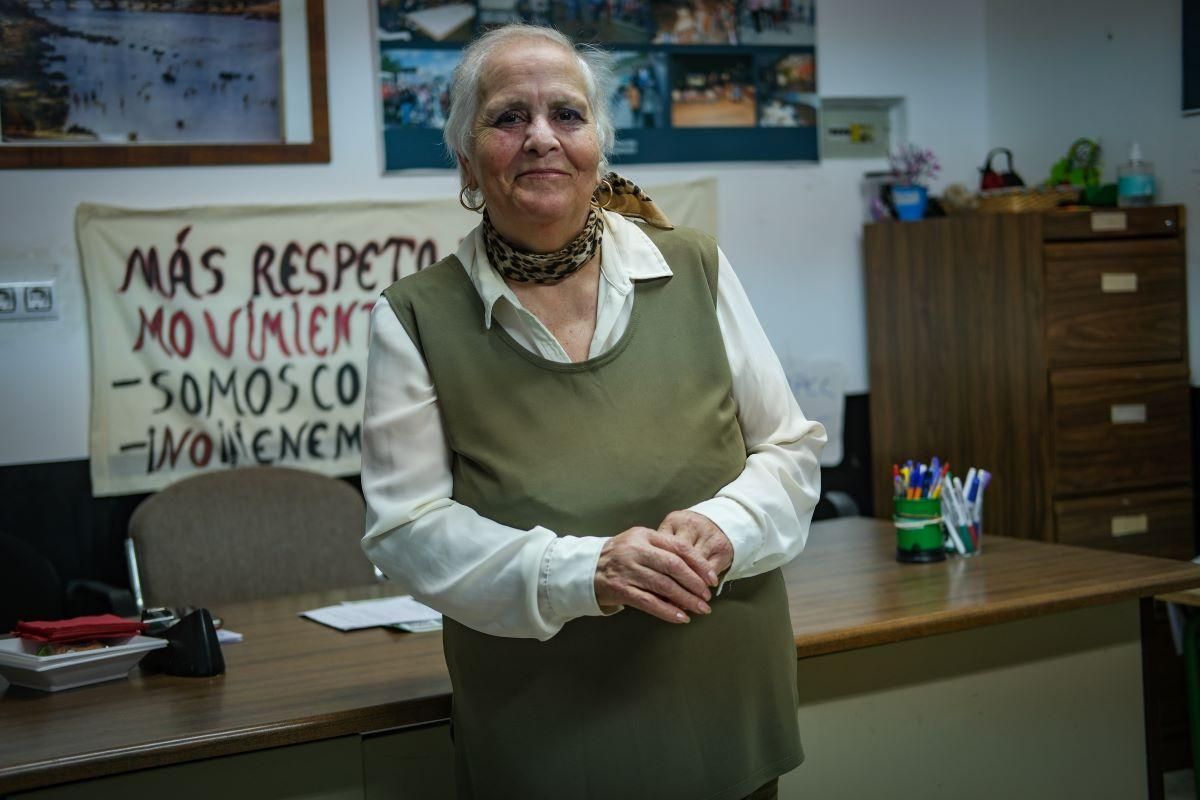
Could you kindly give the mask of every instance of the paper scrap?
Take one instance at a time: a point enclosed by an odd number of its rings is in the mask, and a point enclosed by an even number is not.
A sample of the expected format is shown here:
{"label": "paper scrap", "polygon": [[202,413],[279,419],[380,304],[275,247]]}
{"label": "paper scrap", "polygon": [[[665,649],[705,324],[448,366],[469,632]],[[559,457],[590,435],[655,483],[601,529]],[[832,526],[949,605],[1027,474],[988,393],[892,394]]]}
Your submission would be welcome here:
{"label": "paper scrap", "polygon": [[342,631],[347,631],[405,623],[441,620],[441,614],[435,610],[414,600],[411,596],[398,596],[372,600],[349,602],[302,612],[301,615],[317,622]]}

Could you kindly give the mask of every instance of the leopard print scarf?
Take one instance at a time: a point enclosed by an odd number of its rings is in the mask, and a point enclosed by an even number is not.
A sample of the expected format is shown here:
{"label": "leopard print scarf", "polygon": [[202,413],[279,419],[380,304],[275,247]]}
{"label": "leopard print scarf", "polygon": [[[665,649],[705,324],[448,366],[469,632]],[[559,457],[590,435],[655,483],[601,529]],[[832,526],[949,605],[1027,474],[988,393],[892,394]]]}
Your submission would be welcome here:
{"label": "leopard print scarf", "polygon": [[559,251],[543,254],[518,251],[496,231],[486,211],[483,215],[482,232],[486,254],[494,269],[505,278],[524,283],[557,284],[574,273],[591,260],[599,249],[602,241],[603,225],[599,209],[604,208],[628,216],[638,217],[657,227],[669,229],[673,227],[664,214],[636,184],[614,173],[609,173],[596,192],[585,224],[579,235]]}

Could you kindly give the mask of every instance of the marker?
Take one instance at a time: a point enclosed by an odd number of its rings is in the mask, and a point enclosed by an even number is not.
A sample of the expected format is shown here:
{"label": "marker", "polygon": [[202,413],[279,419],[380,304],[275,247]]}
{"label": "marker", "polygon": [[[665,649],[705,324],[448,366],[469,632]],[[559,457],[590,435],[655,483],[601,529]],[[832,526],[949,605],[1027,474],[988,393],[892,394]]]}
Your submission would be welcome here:
{"label": "marker", "polygon": [[991,473],[982,469],[977,477],[978,488],[974,502],[973,513],[974,520],[980,527],[980,536],[981,532],[982,513],[984,493],[991,479]]}
{"label": "marker", "polygon": [[961,555],[965,555],[967,551],[959,535],[957,527],[954,520],[954,516],[948,507],[944,509],[943,518],[943,523],[947,531],[955,551]]}
{"label": "marker", "polygon": [[[967,552],[973,552],[976,548],[975,536],[970,524],[969,515],[963,495],[963,484],[961,478],[953,477],[949,493],[955,506],[955,511],[957,516],[960,529],[965,527],[969,536],[970,545]],[[967,540],[963,540],[965,546]]]}
{"label": "marker", "polygon": [[944,482],[949,470],[949,462],[946,462],[942,467],[941,471],[936,480],[932,495],[931,496],[935,498],[940,498],[942,491]]}

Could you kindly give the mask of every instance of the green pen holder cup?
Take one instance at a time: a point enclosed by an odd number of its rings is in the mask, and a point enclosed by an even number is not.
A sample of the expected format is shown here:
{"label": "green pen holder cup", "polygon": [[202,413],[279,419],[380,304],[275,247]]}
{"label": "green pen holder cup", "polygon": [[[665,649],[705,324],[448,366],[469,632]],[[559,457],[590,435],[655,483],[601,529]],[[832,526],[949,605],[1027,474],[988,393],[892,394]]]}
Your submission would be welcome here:
{"label": "green pen holder cup", "polygon": [[928,498],[916,499],[894,498],[894,523],[897,535],[897,560],[906,563],[927,563],[945,560],[941,516],[941,500]]}

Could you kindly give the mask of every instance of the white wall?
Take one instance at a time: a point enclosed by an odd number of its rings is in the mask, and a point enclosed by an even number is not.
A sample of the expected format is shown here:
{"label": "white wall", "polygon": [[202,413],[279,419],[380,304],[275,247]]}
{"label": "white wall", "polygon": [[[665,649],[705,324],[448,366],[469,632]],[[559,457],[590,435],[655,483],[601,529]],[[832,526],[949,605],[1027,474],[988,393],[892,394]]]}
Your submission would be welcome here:
{"label": "white wall", "polygon": [[1200,116],[1181,116],[1181,0],[1055,0],[987,0],[987,33],[989,146],[1007,146],[1015,152],[1018,172],[1030,183],[1047,179],[1051,165],[1064,155],[1071,142],[1082,136],[1098,139],[1104,150],[1104,181],[1115,181],[1116,166],[1127,160],[1131,143],[1136,139],[1155,166],[1159,202],[1185,204],[1193,226],[1188,248],[1189,344],[1193,384],[1200,375],[1200,273],[1195,223],[1200,219]]}
{"label": "white wall", "polygon": [[[329,165],[261,167],[21,171],[0,172],[0,266],[0,280],[56,277],[64,313],[59,320],[0,324],[0,465],[86,457],[89,394],[87,333],[82,282],[76,262],[72,224],[75,205],[85,201],[149,208],[226,203],[435,198],[453,197],[458,187],[451,173],[381,177],[377,146],[368,1],[335,0],[326,4],[332,153]],[[838,358],[847,366],[849,392],[867,388],[864,305],[861,274],[859,182],[862,172],[885,166],[874,161],[758,165],[694,164],[628,169],[629,176],[646,185],[715,174],[721,191],[718,234],[758,310],[769,336],[783,355]],[[985,0],[829,0],[818,7],[818,86],[824,95],[907,96],[910,139],[935,149],[942,158],[948,179],[970,180],[986,141]]]}

